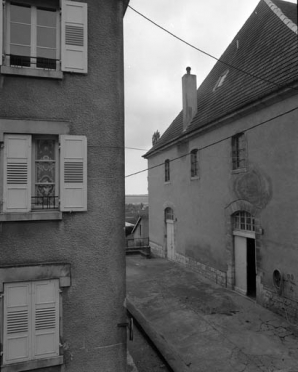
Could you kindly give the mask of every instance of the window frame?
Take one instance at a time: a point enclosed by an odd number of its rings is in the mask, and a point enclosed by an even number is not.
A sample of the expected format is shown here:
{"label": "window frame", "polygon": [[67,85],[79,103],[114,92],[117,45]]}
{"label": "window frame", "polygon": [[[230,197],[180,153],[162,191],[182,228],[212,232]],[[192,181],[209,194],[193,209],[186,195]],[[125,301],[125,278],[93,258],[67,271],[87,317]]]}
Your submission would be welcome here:
{"label": "window frame", "polygon": [[195,179],[199,178],[199,174],[198,159],[198,153],[199,153],[198,149],[193,149],[190,153],[190,175],[191,179]]}
{"label": "window frame", "polygon": [[[0,172],[3,180],[0,184],[0,222],[21,221],[54,220],[62,220],[62,213],[67,212],[83,212],[87,211],[87,138],[84,136],[70,136],[70,123],[66,122],[38,121],[30,121],[7,119],[0,119]],[[19,134],[21,133],[39,137],[43,135],[48,137],[53,136],[59,139],[62,143],[61,149],[59,144],[59,157],[58,162],[59,174],[57,180],[59,183],[59,198],[61,202],[59,209],[51,209],[23,211],[17,212],[5,211],[3,208],[3,201],[5,185],[4,174],[5,161],[4,152],[4,138],[6,134]],[[78,145],[82,145],[83,155],[82,161],[83,167],[83,184],[66,184],[63,175],[66,158],[66,146],[71,145],[70,141],[80,141]],[[76,206],[66,204],[66,199],[65,195],[67,185],[70,193],[73,186],[78,192],[81,188],[82,199],[81,200],[82,205],[77,204]],[[30,194],[32,190],[32,186],[30,184]],[[30,162],[32,170],[32,158]],[[70,157],[69,161],[73,161]],[[63,186],[63,194],[61,192]],[[30,180],[33,179],[31,175]]]}
{"label": "window frame", "polygon": [[[32,135],[32,144],[31,167],[31,211],[37,211],[44,210],[42,211],[55,210],[59,210],[60,187],[60,163],[59,144],[59,140],[58,136],[50,135]],[[33,202],[32,198],[37,198],[35,189],[36,183],[36,163],[39,161],[36,158],[37,141],[43,139],[49,139],[55,141],[55,179],[55,194],[54,205],[57,205],[57,207],[49,208],[43,208],[44,204],[40,207],[33,206]]]}
{"label": "window frame", "polygon": [[[4,285],[7,283],[16,283],[38,281],[44,281],[56,279],[59,281],[59,325],[59,341],[62,340],[63,334],[63,325],[62,310],[63,292],[64,288],[70,287],[71,283],[71,266],[67,263],[55,263],[51,264],[21,265],[5,267],[0,267],[0,328],[4,330],[4,313],[2,312],[4,299]],[[64,364],[63,349],[61,345],[59,345],[59,356],[47,358],[38,359],[16,363],[7,364],[3,365],[3,355],[1,358],[1,372],[14,372],[25,371],[39,368],[43,368]],[[3,352],[3,330],[0,334],[0,338],[1,352]]]}
{"label": "window frame", "polygon": [[[9,66],[6,60],[3,65],[2,57],[0,60],[0,68],[1,74],[8,75],[16,75],[37,77],[46,78],[62,79],[65,72],[84,74],[88,74],[88,4],[84,2],[65,0],[60,0],[59,5],[55,5],[56,10],[56,31],[56,54],[57,58],[56,65],[56,69],[46,69],[40,66],[40,68],[19,66],[20,67]],[[8,35],[9,25],[7,11],[10,7],[11,0],[6,0],[5,7],[0,7],[0,53],[3,55],[8,54],[7,49],[10,42]],[[45,5],[39,1],[38,6],[44,7],[50,9],[49,3]],[[26,0],[26,3],[33,6],[32,0]]]}
{"label": "window frame", "polygon": [[232,170],[233,172],[246,171],[247,163],[247,146],[245,134],[242,132],[236,134],[231,137],[231,154]]}
{"label": "window frame", "polygon": [[165,165],[164,172],[164,177],[165,183],[169,183],[170,181],[170,160],[168,159],[166,159],[164,165]]}
{"label": "window frame", "polygon": [[[5,64],[7,67],[18,68],[31,69],[44,71],[45,70],[56,71],[56,72],[60,70],[61,50],[61,28],[60,13],[60,9],[55,6],[51,7],[51,3],[47,4],[46,8],[50,11],[50,7],[55,10],[56,16],[56,27],[55,25],[56,33],[56,53],[55,57],[56,63],[56,69],[50,69],[39,67],[37,67],[37,59],[43,57],[37,57],[37,39],[38,35],[37,30],[38,27],[37,22],[37,9],[43,6],[36,4],[29,0],[25,4],[20,3],[16,0],[16,1],[7,1],[5,8],[5,21],[4,32]],[[10,54],[11,48],[10,25],[11,21],[11,5],[15,5],[22,6],[27,5],[30,9],[31,19],[30,27],[31,25],[30,48],[30,66],[25,66],[11,65],[10,61],[11,53]],[[12,2],[15,4],[10,4]]]}
{"label": "window frame", "polygon": [[[256,230],[256,225],[254,216],[249,213],[249,212],[241,210],[236,212],[232,215],[233,229],[235,231],[253,232],[253,234]],[[251,226],[250,227],[250,228],[247,227]]]}

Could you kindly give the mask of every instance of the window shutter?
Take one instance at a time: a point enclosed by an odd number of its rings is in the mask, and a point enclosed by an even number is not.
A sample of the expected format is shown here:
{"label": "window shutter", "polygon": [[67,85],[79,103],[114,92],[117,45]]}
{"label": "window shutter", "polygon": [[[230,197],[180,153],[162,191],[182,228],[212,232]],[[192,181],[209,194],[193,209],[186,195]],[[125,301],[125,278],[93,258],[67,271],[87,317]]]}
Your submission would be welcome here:
{"label": "window shutter", "polygon": [[32,336],[32,357],[36,359],[52,357],[59,355],[59,284],[58,280],[48,280],[50,281],[32,282],[32,306],[33,310],[32,313],[33,323]]}
{"label": "window shutter", "polygon": [[87,211],[87,138],[84,136],[78,136],[60,135],[60,141],[61,149],[60,158],[61,162],[60,167],[60,195],[61,193],[60,208],[61,211]]}
{"label": "window shutter", "polygon": [[30,349],[30,340],[31,320],[29,315],[31,311],[30,288],[30,283],[13,283],[4,285],[4,326],[3,349],[3,364],[15,363],[29,360],[31,352]]}
{"label": "window shutter", "polygon": [[87,44],[88,40],[87,35],[87,4],[73,1],[62,1],[62,26],[61,35],[62,39],[61,43],[62,47],[61,53],[62,63],[62,71],[81,73],[87,73],[88,69],[88,53]]}
{"label": "window shutter", "polygon": [[3,208],[4,212],[26,212],[30,211],[31,197],[31,136],[27,135],[5,135],[4,142],[5,149],[4,154],[4,193]]}
{"label": "window shutter", "polygon": [[0,65],[2,65],[2,63],[3,57],[2,59],[3,53],[3,6],[4,6],[2,1],[0,4]]}

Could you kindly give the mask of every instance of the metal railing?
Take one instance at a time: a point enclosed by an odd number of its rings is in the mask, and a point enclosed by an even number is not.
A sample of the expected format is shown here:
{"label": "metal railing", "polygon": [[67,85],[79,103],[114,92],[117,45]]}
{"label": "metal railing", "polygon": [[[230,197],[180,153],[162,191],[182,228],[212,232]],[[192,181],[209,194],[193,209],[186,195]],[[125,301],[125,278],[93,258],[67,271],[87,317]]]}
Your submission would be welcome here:
{"label": "metal railing", "polygon": [[59,205],[59,197],[57,196],[33,196],[35,197],[31,197],[31,206],[33,210],[41,209],[45,210],[52,209],[58,209]]}
{"label": "metal railing", "polygon": [[126,248],[137,248],[148,247],[149,245],[149,238],[127,238],[126,241]]}
{"label": "metal railing", "polygon": [[41,57],[21,56],[20,55],[6,54],[6,64],[12,67],[33,67],[42,69],[53,70],[57,70],[57,65],[58,59],[54,59]]}

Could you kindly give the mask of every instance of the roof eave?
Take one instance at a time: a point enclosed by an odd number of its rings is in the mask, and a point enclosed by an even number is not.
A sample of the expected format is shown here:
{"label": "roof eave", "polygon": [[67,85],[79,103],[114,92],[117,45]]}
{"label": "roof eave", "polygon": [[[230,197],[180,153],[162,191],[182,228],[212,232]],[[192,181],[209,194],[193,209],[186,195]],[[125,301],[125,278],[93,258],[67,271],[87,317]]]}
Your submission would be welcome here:
{"label": "roof eave", "polygon": [[207,130],[212,130],[216,127],[232,122],[233,120],[242,118],[248,115],[252,112],[256,111],[256,109],[261,109],[271,105],[275,102],[282,97],[285,98],[296,95],[298,94],[298,79],[289,86],[274,92],[267,96],[260,98],[253,102],[242,107],[237,110],[222,117],[212,122],[207,123],[203,126],[192,131],[187,132],[181,134],[174,139],[157,148],[154,150],[149,150],[146,154],[141,157],[148,159],[152,156],[159,152],[164,150],[185,140]]}

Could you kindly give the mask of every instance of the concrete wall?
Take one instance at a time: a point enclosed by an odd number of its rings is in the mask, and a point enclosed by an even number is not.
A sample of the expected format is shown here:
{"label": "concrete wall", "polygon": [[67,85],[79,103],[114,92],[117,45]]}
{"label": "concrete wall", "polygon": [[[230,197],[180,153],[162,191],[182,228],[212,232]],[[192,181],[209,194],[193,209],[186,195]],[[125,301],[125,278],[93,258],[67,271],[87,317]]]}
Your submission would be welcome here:
{"label": "concrete wall", "polygon": [[[80,213],[64,213],[62,221],[24,222],[5,222],[0,225],[1,253],[1,265],[54,262],[65,262],[71,264],[71,285],[63,294],[63,338],[65,365],[65,371],[77,372],[88,371],[120,372],[126,370],[126,329],[117,327],[117,324],[126,320],[125,310],[123,306],[125,295],[124,216],[124,160],[123,147],[124,143],[123,94],[123,5],[121,0],[88,0],[89,64],[89,71],[87,75],[64,73],[63,80],[50,80],[31,77],[1,76],[0,118],[40,120],[69,121],[72,135],[87,135],[88,147],[88,211]],[[51,367],[48,371],[60,371],[60,367]]]}
{"label": "concrete wall", "polygon": [[[236,201],[243,201],[255,211],[258,225],[263,233],[257,232],[257,271],[260,284],[258,288],[258,300],[273,309],[273,299],[268,305],[268,296],[264,296],[265,291],[276,294],[272,281],[272,271],[278,267],[284,274],[284,291],[282,295],[298,305],[298,279],[295,272],[298,262],[296,245],[298,232],[296,226],[298,202],[297,197],[298,173],[294,171],[298,163],[297,147],[298,131],[297,126],[298,114],[297,110],[273,120],[268,120],[297,106],[297,95],[257,110],[244,117],[223,126],[207,131],[186,140],[181,144],[169,148],[149,158],[149,168],[170,159],[185,155],[195,148],[199,148],[199,178],[190,179],[190,155],[171,162],[171,181],[164,184],[164,166],[149,170],[149,226],[152,251],[161,256],[166,256],[164,209],[169,206],[173,208],[175,217],[175,232],[176,260],[190,265],[214,280],[221,277],[220,283],[224,285],[228,282],[223,278],[222,273],[229,273],[234,248],[229,249],[227,242],[227,234],[232,238],[231,223],[231,215],[227,215],[228,207]],[[248,155],[248,166],[245,172],[236,173],[231,170],[231,136],[245,130]]]}

